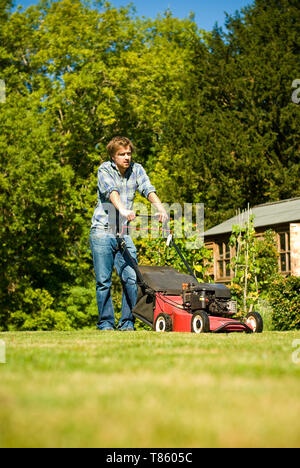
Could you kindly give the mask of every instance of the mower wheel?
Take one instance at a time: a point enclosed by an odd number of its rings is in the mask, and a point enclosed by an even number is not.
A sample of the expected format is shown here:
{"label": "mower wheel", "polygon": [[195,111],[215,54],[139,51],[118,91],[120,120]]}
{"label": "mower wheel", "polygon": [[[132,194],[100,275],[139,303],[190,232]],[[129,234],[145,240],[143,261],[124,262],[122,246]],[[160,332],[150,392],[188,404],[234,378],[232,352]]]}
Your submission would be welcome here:
{"label": "mower wheel", "polygon": [[245,322],[253,331],[253,333],[262,333],[263,329],[263,320],[260,314],[256,312],[251,312],[246,316],[246,320]]}
{"label": "mower wheel", "polygon": [[162,313],[158,315],[155,322],[154,329],[157,332],[172,332],[173,330],[173,324],[171,316],[167,314],[163,313]]}
{"label": "mower wheel", "polygon": [[193,314],[191,321],[191,331],[194,333],[206,333],[210,332],[210,323],[208,314],[204,311],[203,310],[199,310]]}

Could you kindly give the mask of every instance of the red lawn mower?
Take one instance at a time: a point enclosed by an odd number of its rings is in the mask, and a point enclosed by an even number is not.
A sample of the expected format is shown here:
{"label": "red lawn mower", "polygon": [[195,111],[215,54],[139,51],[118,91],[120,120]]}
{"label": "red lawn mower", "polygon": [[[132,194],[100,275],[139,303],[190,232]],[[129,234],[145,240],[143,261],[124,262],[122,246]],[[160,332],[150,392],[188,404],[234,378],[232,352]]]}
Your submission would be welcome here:
{"label": "red lawn mower", "polygon": [[242,322],[233,318],[237,312],[237,303],[231,299],[231,291],[226,285],[215,283],[199,283],[193,272],[180,251],[171,234],[168,236],[167,245],[174,247],[190,274],[184,274],[171,267],[143,266],[138,266],[126,248],[126,244],[122,236],[123,232],[117,236],[120,249],[124,257],[135,271],[137,276],[138,292],[137,304],[133,310],[134,317],[144,322],[158,332],[169,332],[218,333],[224,332],[229,333],[234,332],[259,333],[263,332],[263,320],[258,312],[250,312]]}

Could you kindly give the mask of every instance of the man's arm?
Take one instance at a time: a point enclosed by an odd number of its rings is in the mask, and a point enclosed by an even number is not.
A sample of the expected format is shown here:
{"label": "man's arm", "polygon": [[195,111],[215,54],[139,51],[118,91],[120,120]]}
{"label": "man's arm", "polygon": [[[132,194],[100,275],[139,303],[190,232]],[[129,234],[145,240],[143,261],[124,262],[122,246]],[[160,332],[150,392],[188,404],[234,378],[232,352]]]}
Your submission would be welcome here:
{"label": "man's arm", "polygon": [[155,192],[151,192],[148,196],[148,200],[157,208],[159,215],[159,221],[163,223],[167,222],[168,220],[168,216],[166,211],[161,202],[159,198]]}
{"label": "man's arm", "polygon": [[[120,213],[124,217],[129,221],[133,221],[136,217],[135,212],[131,210],[127,210],[124,206],[117,191],[113,191],[110,195],[110,201]],[[157,208],[159,215],[159,221],[164,223],[168,220],[168,216],[166,211],[163,206],[159,198],[155,192],[151,192],[148,196],[148,200]]]}
{"label": "man's arm", "polygon": [[136,164],[137,172],[137,179],[138,189],[139,193],[143,196],[149,201],[157,208],[159,215],[159,221],[163,223],[168,220],[168,215],[155,191],[155,187],[151,183],[149,178],[144,169],[140,164]]}
{"label": "man's arm", "polygon": [[117,191],[112,191],[110,195],[110,200],[116,209],[120,212],[121,216],[125,217],[129,221],[133,221],[136,217],[135,213],[131,210],[127,210],[124,206],[121,200],[120,195]]}

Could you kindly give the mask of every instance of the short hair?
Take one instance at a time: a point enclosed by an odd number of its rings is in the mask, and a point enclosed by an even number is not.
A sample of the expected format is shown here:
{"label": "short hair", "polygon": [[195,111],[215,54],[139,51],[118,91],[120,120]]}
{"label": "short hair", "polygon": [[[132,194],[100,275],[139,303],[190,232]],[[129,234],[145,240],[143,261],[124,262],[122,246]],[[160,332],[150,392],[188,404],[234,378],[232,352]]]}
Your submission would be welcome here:
{"label": "short hair", "polygon": [[107,147],[106,147],[110,157],[114,157],[119,148],[123,146],[124,147],[130,146],[132,153],[133,153],[135,149],[133,144],[129,138],[120,136],[116,136],[108,143]]}

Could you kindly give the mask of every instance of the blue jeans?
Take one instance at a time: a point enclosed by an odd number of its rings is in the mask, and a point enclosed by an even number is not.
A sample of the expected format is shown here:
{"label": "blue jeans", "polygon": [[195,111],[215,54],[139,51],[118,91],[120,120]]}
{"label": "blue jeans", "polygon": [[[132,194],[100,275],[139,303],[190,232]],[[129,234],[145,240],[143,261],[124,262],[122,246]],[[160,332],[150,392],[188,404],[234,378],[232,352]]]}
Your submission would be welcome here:
{"label": "blue jeans", "polygon": [[[100,330],[107,329],[115,329],[115,321],[114,310],[111,296],[112,272],[114,266],[120,277],[123,289],[121,316],[118,326],[119,329],[134,329],[134,318],[132,314],[132,310],[136,304],[137,298],[137,289],[136,274],[134,270],[123,256],[117,249],[118,246],[116,237],[110,233],[92,229],[90,235],[90,246],[92,251],[94,267],[96,279],[96,294],[99,317],[97,326]],[[137,264],[137,252],[134,244],[130,236],[124,236],[127,247],[130,254]]]}

